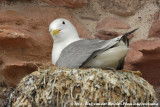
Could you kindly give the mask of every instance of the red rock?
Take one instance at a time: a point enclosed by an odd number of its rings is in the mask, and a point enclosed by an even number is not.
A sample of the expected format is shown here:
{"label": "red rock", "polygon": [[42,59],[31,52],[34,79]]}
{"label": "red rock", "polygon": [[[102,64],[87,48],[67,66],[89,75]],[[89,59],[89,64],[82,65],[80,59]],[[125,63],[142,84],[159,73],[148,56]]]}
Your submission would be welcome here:
{"label": "red rock", "polygon": [[113,38],[114,38],[120,35],[121,34],[116,33],[118,32],[105,31],[101,30],[97,32],[94,36],[102,40],[107,40]]}
{"label": "red rock", "polygon": [[155,12],[153,19],[154,17],[154,20],[159,20],[160,16],[160,10],[156,11],[158,12]]}
{"label": "red rock", "polygon": [[150,28],[148,37],[150,38],[151,37],[160,37],[160,21],[154,21],[151,26],[151,28]]}
{"label": "red rock", "polygon": [[97,24],[96,29],[97,31],[102,30],[106,31],[110,29],[130,29],[130,25],[126,22],[117,18],[113,17],[106,17],[104,18]]}
{"label": "red rock", "polygon": [[139,51],[138,51],[133,48],[132,47],[128,53],[127,57],[125,58],[127,58],[126,63],[129,64],[127,63],[134,64],[135,64],[139,62],[143,56],[143,54]]}
{"label": "red rock", "polygon": [[[35,62],[31,62],[25,61],[27,62],[21,61],[15,61],[18,59],[13,60],[13,59],[5,63],[2,67],[1,75],[4,75],[2,76],[6,78],[3,78],[3,81],[5,81],[6,85],[12,87],[16,86],[22,78],[23,77],[31,73],[32,72],[37,70],[37,66],[43,65],[42,64],[42,62],[37,62],[39,63]],[[10,62],[13,61],[15,62]]]}
{"label": "red rock", "polygon": [[94,21],[99,21],[99,18],[91,17],[81,16],[81,19]]}
{"label": "red rock", "polygon": [[72,8],[78,8],[84,5],[89,3],[91,1],[89,0],[41,0],[47,3],[51,4],[55,6],[67,7]]}
{"label": "red rock", "polygon": [[[126,22],[117,18],[113,17],[106,17],[100,21],[97,25],[96,28],[97,32],[94,36],[100,39],[106,40],[117,37],[118,36],[123,34],[125,34],[119,31],[120,30],[126,30],[130,29],[130,25]],[[134,36],[132,35],[130,35],[129,38],[130,39]]]}
{"label": "red rock", "polygon": [[54,19],[59,18],[65,18],[71,21],[76,27],[81,38],[82,37],[87,38],[92,38],[88,32],[82,24],[73,16],[71,12],[66,9],[62,8],[41,7],[37,7],[35,4],[34,6],[31,4],[25,5],[19,4],[21,5],[16,5],[12,4],[12,5],[1,6],[0,17],[0,68],[0,72],[1,82],[3,81],[9,86],[16,86],[23,77],[36,70],[38,64],[38,66],[46,64],[51,64],[51,53],[53,41],[49,33],[48,29],[49,25]]}
{"label": "red rock", "polygon": [[[114,38],[123,34],[125,33],[120,33],[112,31],[105,31],[101,30],[97,32],[94,36],[97,38],[101,39],[102,40],[106,40]],[[128,39],[130,39],[135,35],[132,34],[128,36]]]}
{"label": "red rock", "polygon": [[99,0],[99,2],[104,9],[108,11],[108,10],[112,13],[120,16],[124,16],[124,17],[133,15],[137,12],[135,11],[139,9],[144,5],[146,0]]}
{"label": "red rock", "polygon": [[140,70],[142,72],[142,76],[151,83],[151,84],[156,86],[156,85],[160,84],[160,78],[159,80],[160,70],[160,40],[141,40],[134,42],[130,44],[131,49],[128,54],[125,61],[125,69],[136,70]]}

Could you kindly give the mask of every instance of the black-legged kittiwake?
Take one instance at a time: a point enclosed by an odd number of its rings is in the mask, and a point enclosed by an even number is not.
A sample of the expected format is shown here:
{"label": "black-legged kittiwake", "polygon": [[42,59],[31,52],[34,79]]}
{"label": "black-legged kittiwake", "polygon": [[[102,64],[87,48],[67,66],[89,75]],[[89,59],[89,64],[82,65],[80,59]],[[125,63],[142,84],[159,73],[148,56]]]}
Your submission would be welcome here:
{"label": "black-legged kittiwake", "polygon": [[52,52],[52,63],[57,66],[61,67],[74,68],[89,68],[87,67],[95,68],[99,68],[106,69],[111,68],[118,69],[118,70],[123,68],[124,60],[125,57],[129,49],[128,46],[128,41],[127,36],[134,32],[136,29],[126,34],[109,40],[105,40],[93,39],[94,40],[88,39],[80,38],[75,27],[74,26],[71,22],[65,19],[61,18],[55,20],[50,24],[49,29],[51,35],[54,40],[54,42]]}

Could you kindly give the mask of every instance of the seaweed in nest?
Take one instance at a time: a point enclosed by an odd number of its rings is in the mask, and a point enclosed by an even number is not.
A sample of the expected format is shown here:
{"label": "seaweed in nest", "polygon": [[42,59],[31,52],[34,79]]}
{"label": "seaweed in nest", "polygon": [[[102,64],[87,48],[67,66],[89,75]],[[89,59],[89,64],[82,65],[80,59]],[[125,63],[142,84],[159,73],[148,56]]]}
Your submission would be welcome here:
{"label": "seaweed in nest", "polygon": [[85,107],[94,104],[98,105],[102,104],[102,106],[107,106],[104,104],[121,103],[119,104],[132,103],[156,103],[157,99],[153,88],[147,81],[135,74],[126,72],[113,72],[108,70],[96,69],[74,69],[60,68],[53,66],[44,67],[40,67],[38,70],[23,78],[17,87],[8,97],[6,101],[5,106],[12,107],[19,107],[23,106],[32,107],[46,106],[44,107],[57,106],[63,106],[67,107],[76,106]]}

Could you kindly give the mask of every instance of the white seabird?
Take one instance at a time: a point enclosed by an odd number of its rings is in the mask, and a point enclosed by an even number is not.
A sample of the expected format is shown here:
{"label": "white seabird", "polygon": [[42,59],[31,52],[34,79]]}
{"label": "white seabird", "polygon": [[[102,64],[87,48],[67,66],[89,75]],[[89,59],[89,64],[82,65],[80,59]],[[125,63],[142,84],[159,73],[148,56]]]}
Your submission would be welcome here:
{"label": "white seabird", "polygon": [[127,36],[134,32],[136,29],[126,34],[109,40],[105,40],[93,39],[94,40],[88,39],[80,38],[76,30],[76,29],[71,22],[65,19],[60,18],[55,20],[50,24],[49,29],[51,35],[54,40],[52,52],[52,63],[57,66],[61,67],[74,68],[78,68],[82,67],[87,68],[89,67],[94,68],[99,68],[106,69],[111,68],[118,69],[118,70],[123,68],[124,60],[125,57],[129,49],[128,46],[128,41]]}

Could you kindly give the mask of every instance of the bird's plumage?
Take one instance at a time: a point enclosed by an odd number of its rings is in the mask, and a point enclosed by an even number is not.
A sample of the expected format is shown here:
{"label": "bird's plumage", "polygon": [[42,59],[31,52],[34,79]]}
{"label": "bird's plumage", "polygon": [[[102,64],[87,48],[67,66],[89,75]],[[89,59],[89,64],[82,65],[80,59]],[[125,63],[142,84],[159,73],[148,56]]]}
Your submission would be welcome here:
{"label": "bird's plumage", "polygon": [[81,67],[89,60],[96,57],[98,54],[102,54],[101,53],[115,45],[115,44],[119,42],[119,38],[116,39],[118,40],[99,40],[97,39],[93,40],[85,39],[79,40],[75,42],[72,43],[66,47],[65,47],[61,53],[59,58],[56,63],[57,66],[73,68],[77,68]]}
{"label": "bird's plumage", "polygon": [[[93,39],[95,40],[85,39],[79,38],[78,34],[75,28],[74,27],[68,20],[64,19],[58,19],[54,21],[53,21],[50,26],[50,32],[54,29],[59,29],[60,31],[60,33],[56,35],[50,34],[53,36],[54,42],[52,53],[52,63],[56,65],[62,67],[74,68],[87,67],[105,68],[110,67],[117,69],[122,69],[123,67],[124,59],[129,49],[128,46],[128,40],[127,36],[131,33],[132,33],[136,30],[134,30],[121,36],[108,40],[103,40]],[[65,22],[66,26],[62,26]]]}

